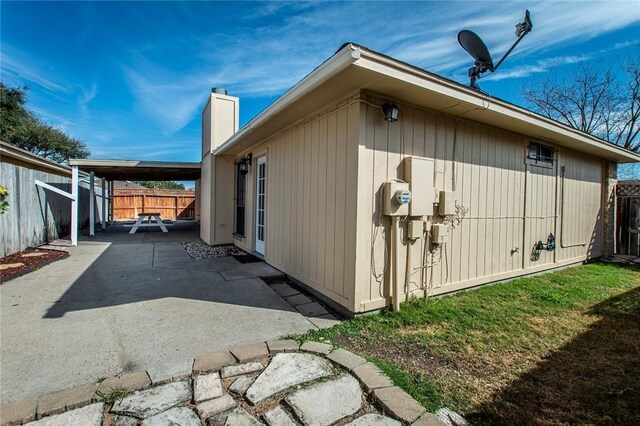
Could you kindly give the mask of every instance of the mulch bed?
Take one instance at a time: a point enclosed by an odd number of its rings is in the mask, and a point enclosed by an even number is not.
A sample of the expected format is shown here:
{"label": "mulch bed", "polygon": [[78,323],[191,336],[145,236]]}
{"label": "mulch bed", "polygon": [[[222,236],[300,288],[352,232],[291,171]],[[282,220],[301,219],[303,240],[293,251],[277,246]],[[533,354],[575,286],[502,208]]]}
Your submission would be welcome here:
{"label": "mulch bed", "polygon": [[0,259],[0,265],[15,265],[8,268],[0,268],[0,284],[3,284],[10,280],[36,270],[52,262],[68,257],[70,254],[64,251],[56,250],[39,249],[27,249],[23,251],[15,253]]}

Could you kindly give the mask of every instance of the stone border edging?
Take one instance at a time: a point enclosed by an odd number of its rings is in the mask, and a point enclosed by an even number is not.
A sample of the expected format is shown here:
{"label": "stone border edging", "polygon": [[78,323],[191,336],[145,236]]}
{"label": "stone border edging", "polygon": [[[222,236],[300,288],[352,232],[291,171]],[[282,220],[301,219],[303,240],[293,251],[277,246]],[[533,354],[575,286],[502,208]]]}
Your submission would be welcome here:
{"label": "stone border edging", "polygon": [[0,426],[13,426],[83,407],[101,399],[101,395],[118,388],[124,388],[130,393],[159,385],[194,377],[203,373],[215,372],[227,366],[253,361],[283,352],[307,352],[323,356],[355,376],[370,396],[377,402],[384,413],[406,424],[425,426],[439,426],[446,425],[403,390],[393,384],[392,380],[374,364],[351,352],[341,348],[335,349],[329,344],[312,341],[307,341],[301,344],[294,340],[274,340],[233,348],[227,351],[216,352],[196,357],[193,361],[190,371],[169,371],[151,374],[147,371],[139,371],[105,379],[99,383],[92,383],[46,394],[36,398],[25,399],[5,404],[0,407]]}

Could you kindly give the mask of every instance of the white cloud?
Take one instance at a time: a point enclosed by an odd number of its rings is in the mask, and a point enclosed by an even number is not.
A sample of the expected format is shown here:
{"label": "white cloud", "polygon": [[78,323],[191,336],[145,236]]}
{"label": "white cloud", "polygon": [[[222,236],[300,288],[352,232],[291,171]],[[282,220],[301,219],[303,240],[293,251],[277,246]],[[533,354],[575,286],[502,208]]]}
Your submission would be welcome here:
{"label": "white cloud", "polygon": [[2,46],[2,52],[0,58],[0,73],[2,80],[8,80],[20,85],[26,83],[31,83],[36,84],[49,91],[63,93],[72,93],[72,88],[59,81],[51,77],[47,77],[53,74],[50,69],[29,56],[10,48],[6,44]]}
{"label": "white cloud", "polygon": [[[397,58],[449,77],[463,73],[473,62],[457,43],[457,31],[466,28],[474,30],[483,38],[497,61],[515,40],[514,25],[523,19],[525,5],[520,2],[451,2],[443,3],[421,2],[399,3],[262,3],[258,9],[247,10],[233,29],[226,33],[212,29],[212,35],[199,39],[176,40],[172,49],[181,49],[185,58],[193,58],[185,71],[162,59],[161,53],[167,45],[149,46],[132,51],[131,57],[122,68],[140,109],[150,117],[155,117],[168,136],[196,117],[210,87],[221,86],[240,97],[268,97],[283,93],[327,58],[345,41],[352,41]],[[640,10],[634,2],[549,2],[530,4],[534,28],[514,52],[509,62],[551,52],[639,22]],[[546,72],[551,66],[580,62],[590,55],[588,44],[583,44],[573,52],[512,69],[502,69],[491,79],[521,78],[532,74]]]}
{"label": "white cloud", "polygon": [[96,96],[98,92],[96,82],[93,82],[89,89],[83,88],[85,87],[79,88],[81,92],[77,100],[79,106],[82,111],[87,112],[88,110],[88,105]]}
{"label": "white cloud", "polygon": [[569,56],[548,58],[538,61],[532,65],[521,65],[514,69],[505,71],[503,70],[487,77],[494,81],[517,78],[527,77],[534,74],[544,73],[564,65],[573,64],[586,61],[592,58],[589,56],[586,55],[582,56]]}

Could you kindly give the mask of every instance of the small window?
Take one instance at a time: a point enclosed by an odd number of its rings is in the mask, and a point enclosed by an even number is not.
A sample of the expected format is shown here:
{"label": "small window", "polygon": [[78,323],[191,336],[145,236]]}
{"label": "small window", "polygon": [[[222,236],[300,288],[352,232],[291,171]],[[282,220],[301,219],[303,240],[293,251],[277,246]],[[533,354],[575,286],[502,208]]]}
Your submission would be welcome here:
{"label": "small window", "polygon": [[235,164],[235,197],[234,201],[235,213],[235,220],[234,233],[238,236],[245,237],[245,208],[246,186],[246,173],[243,173],[239,164]]}
{"label": "small window", "polygon": [[531,142],[528,147],[527,156],[527,163],[529,164],[541,166],[552,167],[553,165],[555,153],[554,149],[552,147],[536,143]]}

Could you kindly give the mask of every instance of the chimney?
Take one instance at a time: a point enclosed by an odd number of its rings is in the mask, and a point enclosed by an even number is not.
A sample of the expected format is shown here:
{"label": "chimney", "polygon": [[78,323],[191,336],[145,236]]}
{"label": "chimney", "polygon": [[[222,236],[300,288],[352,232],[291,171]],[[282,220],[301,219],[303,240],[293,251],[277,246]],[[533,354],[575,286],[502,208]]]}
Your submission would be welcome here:
{"label": "chimney", "polygon": [[209,98],[202,112],[202,157],[204,158],[207,154],[212,152],[234,134],[239,130],[239,99],[228,95],[227,91],[223,88],[212,88]]}

